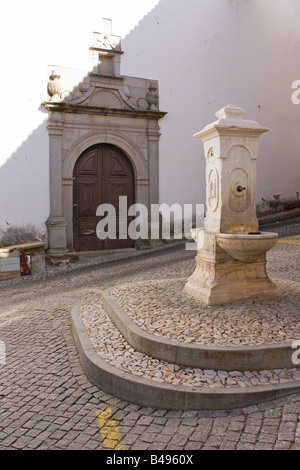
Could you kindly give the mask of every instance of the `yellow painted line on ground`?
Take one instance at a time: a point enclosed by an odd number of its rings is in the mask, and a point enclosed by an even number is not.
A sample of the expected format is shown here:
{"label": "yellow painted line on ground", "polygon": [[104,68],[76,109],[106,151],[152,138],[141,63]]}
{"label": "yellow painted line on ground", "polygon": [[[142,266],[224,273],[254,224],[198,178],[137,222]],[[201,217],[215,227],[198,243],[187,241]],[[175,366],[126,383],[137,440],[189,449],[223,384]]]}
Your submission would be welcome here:
{"label": "yellow painted line on ground", "polygon": [[110,407],[104,409],[96,411],[96,415],[100,432],[103,442],[105,448],[109,450],[125,450],[124,446],[120,444],[122,437],[119,431],[115,420],[111,419],[113,413]]}
{"label": "yellow painted line on ground", "polygon": [[278,243],[290,244],[295,245],[300,245],[300,241],[293,241],[293,239],[280,239],[282,240],[278,240]]}
{"label": "yellow painted line on ground", "polygon": [[300,245],[300,240],[298,242],[298,240],[300,237],[300,235],[292,235],[294,236],[285,237],[281,239],[278,240],[278,243],[290,244],[295,245]]}

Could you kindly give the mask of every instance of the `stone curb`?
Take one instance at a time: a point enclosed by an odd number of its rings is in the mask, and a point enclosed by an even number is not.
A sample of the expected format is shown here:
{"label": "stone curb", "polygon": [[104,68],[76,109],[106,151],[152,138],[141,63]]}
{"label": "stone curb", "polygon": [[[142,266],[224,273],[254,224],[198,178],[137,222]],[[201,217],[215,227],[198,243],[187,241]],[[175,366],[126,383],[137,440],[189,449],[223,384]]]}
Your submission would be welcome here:
{"label": "stone curb", "polygon": [[163,409],[164,408],[176,410],[226,410],[245,407],[295,394],[300,392],[300,381],[289,382],[276,385],[265,385],[241,388],[221,389],[189,387],[181,385],[172,385],[141,378],[120,370],[103,361],[96,352],[82,322],[79,311],[81,303],[74,306],[71,313],[72,331],[79,355],[86,375],[97,387],[117,398],[143,406]]}
{"label": "stone curb", "polygon": [[105,290],[102,294],[102,300],[103,308],[110,317],[130,345],[135,349],[151,357],[161,360],[189,367],[204,369],[223,370],[227,371],[264,370],[291,368],[297,367],[292,361],[293,350],[291,346],[292,342],[282,342],[275,344],[261,345],[228,347],[224,346],[208,346],[192,344],[190,343],[186,344],[175,341],[162,338],[149,333],[138,326],[122,308],[114,298],[109,294],[109,290]]}

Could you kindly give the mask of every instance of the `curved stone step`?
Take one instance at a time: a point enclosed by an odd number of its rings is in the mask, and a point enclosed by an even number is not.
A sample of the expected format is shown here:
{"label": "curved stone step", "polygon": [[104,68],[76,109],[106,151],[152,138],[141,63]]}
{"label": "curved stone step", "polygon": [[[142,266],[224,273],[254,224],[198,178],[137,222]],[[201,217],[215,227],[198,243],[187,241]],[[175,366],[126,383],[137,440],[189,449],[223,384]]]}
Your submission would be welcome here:
{"label": "curved stone step", "polygon": [[103,307],[130,345],[137,350],[152,357],[169,362],[174,362],[184,366],[209,369],[230,371],[235,370],[241,371],[250,370],[275,369],[290,368],[297,367],[292,361],[292,357],[294,350],[292,347],[293,341],[283,341],[264,345],[218,346],[202,345],[177,341],[152,334],[138,326],[134,320],[128,315],[117,300],[110,293],[109,289],[102,292],[102,299]]}
{"label": "curved stone step", "polygon": [[[225,409],[240,408],[279,398],[300,392],[300,380],[292,379],[283,383],[268,383],[264,385],[215,388],[211,386],[198,386],[167,383],[145,378],[120,369],[102,358],[96,350],[83,322],[80,309],[83,304],[74,306],[71,313],[73,334],[85,372],[91,381],[102,390],[118,398],[144,406],[158,408],[166,408],[186,410]],[[111,330],[114,327],[110,325]]]}

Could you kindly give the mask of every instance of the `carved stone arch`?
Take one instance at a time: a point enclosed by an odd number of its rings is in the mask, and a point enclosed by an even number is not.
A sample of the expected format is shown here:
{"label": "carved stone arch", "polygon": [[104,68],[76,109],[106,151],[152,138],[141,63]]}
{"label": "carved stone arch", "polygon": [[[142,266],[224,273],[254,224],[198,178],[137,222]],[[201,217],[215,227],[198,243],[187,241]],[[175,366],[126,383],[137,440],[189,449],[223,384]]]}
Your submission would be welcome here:
{"label": "carved stone arch", "polygon": [[62,175],[63,187],[62,191],[63,207],[63,217],[66,222],[66,229],[67,247],[73,248],[73,224],[72,220],[73,210],[73,176],[74,168],[79,157],[87,150],[97,144],[109,144],[120,149],[126,155],[132,166],[134,174],[135,190],[135,201],[148,207],[150,199],[149,190],[149,174],[147,157],[133,140],[122,132],[110,131],[102,131],[95,133],[90,133],[83,136],[76,141],[66,152],[63,158],[62,165]]}
{"label": "carved stone arch", "polygon": [[238,160],[240,159],[240,155],[242,155],[246,157],[251,158],[251,149],[248,148],[248,146],[239,144],[233,144],[235,145],[231,145],[227,152],[227,156],[226,158],[230,160],[235,158]]}
{"label": "carved stone arch", "polygon": [[119,148],[125,153],[131,162],[134,170],[136,180],[144,180],[149,178],[147,163],[142,153],[134,141],[120,133],[109,131],[104,131],[86,135],[73,144],[73,145],[67,152],[63,161],[63,166],[62,170],[63,178],[67,179],[72,178],[73,170],[77,160],[82,153],[90,147],[97,144],[105,143],[113,145]]}
{"label": "carved stone arch", "polygon": [[229,154],[231,153],[232,149],[238,146],[238,147],[243,148],[248,151],[250,159],[255,159],[256,157],[256,153],[257,147],[254,142],[253,142],[249,139],[245,139],[237,145],[232,139],[228,138],[227,143],[226,140],[225,141],[222,145],[222,157],[224,158],[228,158]]}

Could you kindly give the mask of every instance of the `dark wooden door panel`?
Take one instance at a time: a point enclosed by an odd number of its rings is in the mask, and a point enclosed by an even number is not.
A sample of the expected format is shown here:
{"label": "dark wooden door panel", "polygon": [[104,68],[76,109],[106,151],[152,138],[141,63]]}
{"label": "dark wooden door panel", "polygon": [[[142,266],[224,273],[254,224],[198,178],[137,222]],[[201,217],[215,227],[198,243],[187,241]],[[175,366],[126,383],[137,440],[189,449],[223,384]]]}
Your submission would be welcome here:
{"label": "dark wooden door panel", "polygon": [[87,217],[91,216],[91,217],[95,216],[96,212],[97,206],[96,206],[98,198],[98,183],[96,180],[94,183],[90,183],[82,182],[78,187],[78,203],[77,201],[78,207],[78,217]]}
{"label": "dark wooden door panel", "polygon": [[119,196],[127,196],[127,210],[134,202],[134,179],[133,170],[130,162],[124,153],[117,148],[107,144],[100,144],[89,149],[83,153],[76,163],[74,170],[74,180],[73,203],[74,203],[73,218],[74,249],[77,251],[87,251],[133,247],[134,243],[131,239],[119,239],[119,229],[118,224],[116,228],[117,236],[116,240],[107,239],[102,241],[97,237],[96,230],[97,225],[101,217],[96,217],[96,211],[98,206],[104,203],[113,205],[116,210],[118,222],[119,211]]}
{"label": "dark wooden door panel", "polygon": [[85,158],[81,159],[78,163],[78,167],[77,171],[78,175],[83,176],[94,176],[96,179],[98,176],[98,167],[99,151],[95,150],[94,150],[87,154]]}

